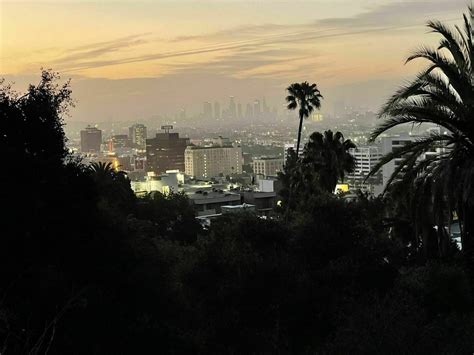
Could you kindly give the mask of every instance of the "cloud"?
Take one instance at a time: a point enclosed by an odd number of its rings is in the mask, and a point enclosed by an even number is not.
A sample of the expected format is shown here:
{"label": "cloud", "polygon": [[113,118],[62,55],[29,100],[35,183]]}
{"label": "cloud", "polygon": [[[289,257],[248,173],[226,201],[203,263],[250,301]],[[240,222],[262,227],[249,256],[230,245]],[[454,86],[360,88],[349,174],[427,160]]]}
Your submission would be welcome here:
{"label": "cloud", "polygon": [[119,51],[120,50],[144,44],[150,41],[144,38],[151,33],[145,33],[143,34],[138,34],[120,38],[111,41],[101,42],[91,44],[77,47],[67,50],[65,55],[56,60],[57,63],[64,62],[62,63],[72,62],[95,57]]}
{"label": "cloud", "polygon": [[55,60],[53,64],[59,65],[59,69],[67,71],[74,71],[101,67],[115,65],[135,63],[171,58],[175,58],[208,53],[216,53],[225,52],[231,50],[235,51],[262,48],[269,45],[293,44],[293,45],[305,43],[318,39],[326,39],[357,35],[407,28],[412,26],[395,26],[388,27],[340,31],[330,30],[325,29],[321,30],[316,29],[303,32],[286,33],[278,35],[240,41],[221,43],[199,47],[187,50],[181,50],[150,54],[138,56],[134,56],[103,60],[89,61],[80,61],[79,59],[97,58],[96,53],[107,53],[118,48],[114,47],[98,48],[92,51],[83,52],[79,55],[72,55],[68,57]]}
{"label": "cloud", "polygon": [[387,27],[411,25],[422,25],[428,20],[440,15],[446,21],[446,14],[453,13],[458,14],[460,10],[466,10],[466,0],[451,0],[447,1],[439,0],[429,0],[427,1],[400,1],[374,7],[365,12],[349,18],[329,18],[318,21],[317,24],[325,26],[334,26],[347,28],[362,27]]}
{"label": "cloud", "polygon": [[[199,35],[180,36],[170,40],[172,42],[179,42],[196,40],[209,41],[252,36],[263,36],[277,32],[281,32],[288,35],[296,35],[300,33],[317,30],[325,30],[350,29],[363,27],[368,28],[383,28],[392,29],[397,27],[414,26],[420,26],[433,16],[442,15],[442,19],[446,20],[445,15],[450,12],[456,12],[457,15],[460,10],[466,10],[466,0],[431,0],[427,1],[394,1],[393,3],[369,7],[366,11],[351,17],[338,17],[322,19],[312,22],[314,23],[285,25],[270,23],[258,25],[244,25],[232,28]],[[274,35],[277,37],[283,34]],[[459,19],[459,15],[455,18]]]}
{"label": "cloud", "polygon": [[[179,44],[190,48],[158,52],[149,52],[160,43],[156,38],[151,38],[149,33],[132,35],[114,40],[70,49],[66,54],[54,60],[52,66],[63,72],[83,72],[87,70],[119,65],[149,62],[166,63],[167,68],[177,71],[192,68],[205,70],[213,68],[229,75],[241,76],[247,73],[256,73],[259,68],[271,66],[284,61],[294,61],[304,56],[314,55],[314,46],[307,45],[339,38],[405,30],[423,25],[427,19],[437,15],[445,16],[464,7],[464,0],[452,0],[448,1],[437,1],[406,1],[373,7],[362,13],[351,17],[322,19],[312,23],[285,25],[268,23],[260,25],[246,25],[202,35],[188,36],[180,36],[166,42],[170,44]],[[200,60],[179,62],[178,59],[204,54],[212,57],[205,63]],[[147,49],[139,55],[131,55],[130,50],[144,45]]]}

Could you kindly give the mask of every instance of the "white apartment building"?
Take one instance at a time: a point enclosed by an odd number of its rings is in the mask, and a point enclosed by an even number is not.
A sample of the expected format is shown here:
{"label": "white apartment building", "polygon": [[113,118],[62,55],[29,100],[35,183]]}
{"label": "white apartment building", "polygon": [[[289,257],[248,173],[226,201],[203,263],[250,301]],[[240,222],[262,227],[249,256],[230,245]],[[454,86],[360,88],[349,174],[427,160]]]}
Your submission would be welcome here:
{"label": "white apartment building", "polygon": [[[404,135],[386,137],[382,137],[380,143],[382,156],[387,154],[408,144],[420,138],[419,136],[414,136],[406,134],[402,134]],[[401,164],[403,158],[397,158],[389,162],[382,167],[382,180],[383,188],[385,188],[391,176],[394,172],[397,167]]]}
{"label": "white apartment building", "polygon": [[354,172],[347,176],[347,181],[351,189],[361,190],[367,192],[377,195],[382,191],[382,184],[381,173],[377,174],[366,181],[367,176],[380,160],[382,156],[381,147],[373,145],[375,146],[360,146],[356,148],[350,148],[349,153],[355,158],[355,167]]}
{"label": "white apartment building", "polygon": [[253,170],[255,175],[276,176],[278,172],[283,171],[284,159],[280,158],[269,158],[264,157],[253,160]]}
{"label": "white apartment building", "polygon": [[350,149],[349,152],[355,159],[355,168],[353,173],[348,177],[359,179],[365,179],[369,173],[376,165],[380,160],[382,156],[381,149],[377,146],[358,146],[360,147]]}
{"label": "white apartment building", "polygon": [[243,160],[241,147],[225,146],[197,147],[199,146],[188,146],[185,151],[185,174],[194,178],[204,180],[215,177],[242,173]]}

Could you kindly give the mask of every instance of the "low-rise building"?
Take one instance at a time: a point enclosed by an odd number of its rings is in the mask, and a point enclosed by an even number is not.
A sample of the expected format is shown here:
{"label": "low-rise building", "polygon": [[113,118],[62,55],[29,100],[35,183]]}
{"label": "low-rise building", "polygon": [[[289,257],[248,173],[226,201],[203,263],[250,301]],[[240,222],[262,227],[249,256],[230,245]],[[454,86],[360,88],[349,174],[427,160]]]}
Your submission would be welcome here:
{"label": "low-rise building", "polygon": [[135,194],[139,195],[154,192],[159,192],[165,194],[172,192],[177,192],[179,187],[180,179],[179,172],[172,172],[164,174],[158,175],[152,172],[148,172],[146,177],[144,181],[131,181],[131,187]]}
{"label": "low-rise building", "polygon": [[253,171],[255,175],[272,176],[276,176],[278,172],[283,171],[284,159],[281,158],[264,157],[253,160]]}
{"label": "low-rise building", "polygon": [[241,198],[240,194],[230,192],[226,192],[221,190],[217,191],[205,191],[199,190],[192,193],[187,194],[196,212],[197,216],[203,216],[214,215],[222,213],[221,206],[226,206],[241,205]]}
{"label": "low-rise building", "polygon": [[222,206],[221,208],[222,214],[233,214],[247,212],[256,212],[256,206],[250,204],[244,203],[240,205],[234,205]]}
{"label": "low-rise building", "polygon": [[277,193],[273,191],[269,192],[259,191],[242,191],[242,196],[244,203],[255,206],[256,212],[260,215],[266,215],[272,212],[276,206],[277,202]]}

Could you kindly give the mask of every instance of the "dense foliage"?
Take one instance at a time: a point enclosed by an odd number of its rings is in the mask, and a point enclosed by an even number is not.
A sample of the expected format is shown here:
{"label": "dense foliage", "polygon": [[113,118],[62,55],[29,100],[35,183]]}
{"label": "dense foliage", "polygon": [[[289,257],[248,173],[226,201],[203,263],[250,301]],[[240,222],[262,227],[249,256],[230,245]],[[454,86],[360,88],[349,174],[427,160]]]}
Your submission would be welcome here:
{"label": "dense foliage", "polygon": [[[461,226],[461,235],[465,260],[474,280],[474,190],[472,182],[474,174],[474,72],[473,68],[474,54],[472,24],[468,17],[464,15],[464,26],[451,28],[438,21],[428,22],[428,29],[442,37],[437,48],[423,47],[408,58],[407,62],[417,59],[426,60],[428,65],[412,82],[398,90],[381,110],[383,121],[372,134],[372,140],[394,127],[406,124],[430,124],[438,128],[437,132],[420,138],[385,156],[375,168],[373,173],[390,160],[400,159],[387,187],[393,182],[403,185],[405,190],[411,188],[413,197],[413,212],[418,213],[420,222],[415,225],[417,237],[429,242],[430,247],[425,253],[436,256],[446,256],[449,252],[449,235],[443,231],[450,228],[455,215]],[[470,18],[474,17],[474,9],[470,8]],[[438,233],[433,232],[435,225]]]}
{"label": "dense foliage", "polygon": [[[320,155],[322,171],[292,153],[296,176],[281,179],[287,190],[290,180],[298,185],[298,171],[313,175],[311,187],[303,194],[305,179],[295,191],[291,214],[286,218],[262,219],[252,214],[223,216],[204,231],[197,222],[185,194],[153,195],[138,200],[132,193],[126,176],[103,164],[86,167],[68,157],[61,121],[70,100],[69,86],[56,86],[56,75],[45,71],[39,85],[30,87],[26,95],[20,96],[4,86],[0,92],[0,149],[8,151],[6,165],[10,168],[2,173],[2,231],[0,240],[0,354],[60,354],[231,353],[470,353],[474,348],[471,284],[455,254],[444,260],[413,258],[406,239],[389,237],[386,221],[387,205],[385,201],[361,196],[353,203],[334,196],[326,186],[318,183],[321,172],[336,180],[351,166],[343,156],[330,154]],[[297,170],[303,162],[313,168]],[[347,142],[336,134],[340,143]]]}

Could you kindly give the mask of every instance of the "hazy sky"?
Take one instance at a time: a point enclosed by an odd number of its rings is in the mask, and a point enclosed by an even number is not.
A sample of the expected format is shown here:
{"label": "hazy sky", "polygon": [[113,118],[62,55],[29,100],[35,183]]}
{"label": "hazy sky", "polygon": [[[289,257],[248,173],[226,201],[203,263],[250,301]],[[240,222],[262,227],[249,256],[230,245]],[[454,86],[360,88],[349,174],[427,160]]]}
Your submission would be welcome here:
{"label": "hazy sky", "polygon": [[142,119],[157,114],[174,114],[181,106],[191,112],[200,110],[203,101],[220,101],[227,104],[229,94],[242,103],[265,96],[267,101],[281,109],[285,95],[284,88],[291,82],[306,80],[317,83],[326,99],[322,107],[331,113],[334,102],[342,100],[375,108],[393,88],[418,70],[418,64],[404,65],[404,58],[420,44],[434,44],[438,37],[428,33],[424,25],[428,19],[439,19],[451,24],[458,22],[466,8],[466,0],[307,0],[275,1],[269,0],[249,1],[227,0],[203,1],[141,1],[129,0],[75,1],[71,0],[43,1],[0,1],[0,74],[20,87],[30,81],[36,82],[41,66],[61,72],[63,78],[71,77],[74,95],[78,102],[71,119],[81,121],[125,120]]}

